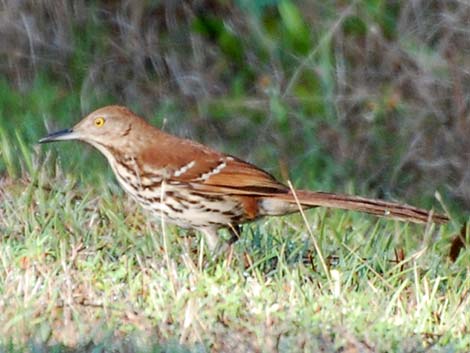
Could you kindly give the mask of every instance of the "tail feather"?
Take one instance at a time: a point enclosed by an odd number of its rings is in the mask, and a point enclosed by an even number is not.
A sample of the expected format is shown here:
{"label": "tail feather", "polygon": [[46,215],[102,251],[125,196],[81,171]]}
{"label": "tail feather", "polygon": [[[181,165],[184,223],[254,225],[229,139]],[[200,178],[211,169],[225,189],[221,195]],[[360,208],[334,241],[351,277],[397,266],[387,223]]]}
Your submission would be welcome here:
{"label": "tail feather", "polygon": [[[364,198],[363,197],[337,194],[322,192],[315,192],[304,190],[297,190],[295,194],[300,204],[307,207],[326,207],[363,212],[375,215],[418,223],[426,223],[430,221],[440,224],[448,222],[449,217],[423,209],[417,208],[409,205],[383,201],[381,200]],[[280,196],[287,201],[295,203],[296,199],[291,191],[290,193]]]}

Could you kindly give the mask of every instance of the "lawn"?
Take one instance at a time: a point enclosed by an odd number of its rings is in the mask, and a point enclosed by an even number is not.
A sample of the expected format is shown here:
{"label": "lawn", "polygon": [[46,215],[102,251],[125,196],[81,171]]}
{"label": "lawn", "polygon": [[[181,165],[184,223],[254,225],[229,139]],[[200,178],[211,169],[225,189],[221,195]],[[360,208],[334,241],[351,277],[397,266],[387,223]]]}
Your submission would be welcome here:
{"label": "lawn", "polygon": [[[467,351],[470,346],[468,256],[460,256],[454,264],[448,257],[451,239],[458,228],[453,224],[439,227],[414,225],[342,211],[314,210],[307,212],[307,222],[299,215],[262,220],[244,227],[242,236],[229,254],[214,258],[205,248],[201,237],[164,224],[144,212],[121,192],[113,178],[96,176],[94,183],[83,181],[52,158],[52,153],[43,151],[30,155],[31,172],[15,179],[4,177],[1,182],[0,229],[3,235],[0,250],[0,328],[6,351],[16,351],[18,346],[42,350],[49,347],[90,351],[109,349],[138,351],[149,349],[180,352],[224,351],[228,352],[283,351],[440,352]],[[320,252],[315,251],[314,241],[318,242]]]}
{"label": "lawn", "polygon": [[[5,0],[0,19],[0,69],[0,353],[51,352],[470,352],[470,260],[468,247],[459,247],[455,239],[460,233],[468,245],[470,232],[463,225],[470,211],[468,90],[469,5],[462,1],[392,2],[381,0],[323,1],[317,0],[187,1],[179,8],[171,2],[55,1],[27,2]],[[105,159],[87,145],[71,142],[42,146],[36,142],[50,131],[71,127],[90,111],[111,103],[127,105],[160,129],[201,142],[254,163],[284,181],[291,180],[295,187],[352,194],[409,203],[449,214],[449,225],[415,225],[352,212],[317,209],[289,216],[266,218],[244,226],[240,238],[228,252],[216,257],[208,251],[200,234],[173,227],[145,212],[120,189]]]}

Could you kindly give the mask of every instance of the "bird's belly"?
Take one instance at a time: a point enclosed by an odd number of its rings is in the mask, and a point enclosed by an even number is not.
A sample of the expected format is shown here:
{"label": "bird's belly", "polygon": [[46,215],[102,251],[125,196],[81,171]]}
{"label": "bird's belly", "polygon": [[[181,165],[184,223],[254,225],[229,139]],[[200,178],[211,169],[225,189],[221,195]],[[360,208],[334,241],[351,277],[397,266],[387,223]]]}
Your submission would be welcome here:
{"label": "bird's belly", "polygon": [[187,186],[166,184],[163,189],[161,187],[150,190],[135,190],[130,193],[138,203],[158,217],[163,218],[168,222],[183,228],[202,228],[210,226],[226,226],[229,224],[240,223],[244,221],[245,216],[243,206],[239,200],[228,195],[211,195],[198,193]]}

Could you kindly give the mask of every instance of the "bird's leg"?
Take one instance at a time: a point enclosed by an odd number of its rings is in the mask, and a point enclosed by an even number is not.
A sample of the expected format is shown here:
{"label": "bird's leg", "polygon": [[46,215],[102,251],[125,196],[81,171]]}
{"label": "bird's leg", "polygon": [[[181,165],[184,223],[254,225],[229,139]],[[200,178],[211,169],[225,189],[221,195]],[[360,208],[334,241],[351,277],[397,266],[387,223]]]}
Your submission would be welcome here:
{"label": "bird's leg", "polygon": [[241,226],[237,224],[235,225],[230,224],[228,227],[229,228],[230,236],[229,240],[227,242],[221,241],[220,237],[216,228],[205,228],[201,230],[204,235],[204,240],[207,245],[212,256],[213,261],[217,259],[223,254],[227,255],[227,262],[230,263],[233,255],[233,245],[239,238],[241,231]]}
{"label": "bird's leg", "polygon": [[205,228],[201,229],[201,231],[204,235],[204,239],[210,252],[213,253],[217,252],[218,249],[220,244],[220,237],[219,237],[217,229],[212,227],[210,228]]}
{"label": "bird's leg", "polygon": [[[184,235],[183,239],[186,249],[187,252],[190,253],[192,249],[193,243],[193,239],[196,237],[197,233],[194,229],[188,229]],[[197,241],[196,242],[197,244]]]}
{"label": "bird's leg", "polygon": [[240,237],[240,235],[242,231],[242,226],[239,224],[229,224],[229,229],[230,237],[227,242],[228,246],[227,257],[227,266],[231,267],[230,266],[231,264],[234,251],[234,244]]}
{"label": "bird's leg", "polygon": [[228,244],[231,245],[235,243],[240,237],[240,235],[242,231],[242,226],[239,224],[229,224],[228,229],[229,229],[230,237],[228,240]]}

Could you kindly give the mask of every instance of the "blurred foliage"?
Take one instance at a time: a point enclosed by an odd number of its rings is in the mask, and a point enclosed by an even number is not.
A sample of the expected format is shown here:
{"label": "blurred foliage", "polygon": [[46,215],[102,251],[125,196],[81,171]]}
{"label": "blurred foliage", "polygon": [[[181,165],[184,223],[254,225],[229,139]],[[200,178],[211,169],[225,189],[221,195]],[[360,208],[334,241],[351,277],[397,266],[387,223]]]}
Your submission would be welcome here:
{"label": "blurred foliage", "polygon": [[[121,2],[117,1],[26,1],[6,0],[0,13],[0,138],[1,150],[0,171],[19,177],[21,149],[32,149],[35,141],[49,129],[67,127],[94,108],[113,102],[129,106],[165,130],[202,141],[227,152],[251,160],[282,178],[293,178],[297,185],[340,191],[352,184],[362,192],[387,197],[392,195],[408,199],[432,197],[437,188],[466,208],[470,207],[469,169],[467,158],[470,148],[466,133],[470,128],[468,100],[470,37],[465,25],[470,15],[470,5],[464,2],[439,0],[410,2],[397,2],[382,0],[343,1],[243,0]],[[56,147],[63,161],[79,173],[81,163],[90,158],[81,146],[66,143]],[[94,157],[90,163],[101,173],[102,157]],[[84,177],[94,177],[86,169]]]}

